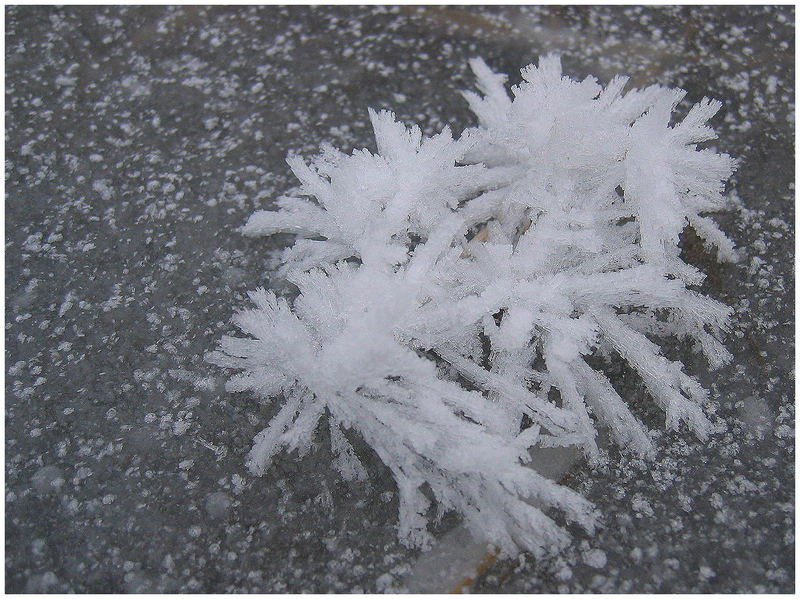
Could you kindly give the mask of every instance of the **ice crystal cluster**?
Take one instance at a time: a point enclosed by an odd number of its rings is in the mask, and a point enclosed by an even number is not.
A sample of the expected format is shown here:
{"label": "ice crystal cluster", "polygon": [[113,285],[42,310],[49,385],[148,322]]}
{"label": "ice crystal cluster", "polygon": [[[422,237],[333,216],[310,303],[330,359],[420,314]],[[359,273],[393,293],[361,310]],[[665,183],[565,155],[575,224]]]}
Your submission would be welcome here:
{"label": "ice crystal cluster", "polygon": [[262,475],[277,451],[309,451],[319,425],[328,426],[335,466],[346,479],[364,479],[367,473],[350,441],[358,434],[392,472],[399,495],[399,536],[408,545],[425,547],[430,541],[429,519],[450,509],[459,513],[473,534],[509,553],[554,550],[569,542],[561,522],[572,521],[591,531],[596,521],[591,503],[525,465],[535,447],[578,446],[594,464],[607,459],[596,443],[597,426],[605,426],[622,449],[647,458],[654,452],[647,428],[628,408],[601,366],[622,359],[638,374],[653,401],[666,413],[667,427],[686,427],[703,440],[712,428],[702,408],[708,392],[676,362],[665,358],[656,339],[675,336],[693,344],[715,368],[731,358],[721,342],[731,309],[695,291],[705,275],[680,259],[679,236],[688,225],[724,260],[735,260],[734,247],[706,213],[725,208],[724,185],[735,164],[730,156],[696,146],[716,137],[706,122],[722,105],[704,98],[678,124],[670,121],[685,92],[656,85],[623,93],[626,77],[616,77],[604,88],[592,76],[578,82],[562,74],[559,57],[548,56],[520,71],[523,81],[506,92],[506,76],[493,73],[481,59],[470,62],[480,91],[463,94],[480,123],[454,139],[447,128],[430,138],[396,121],[392,112],[370,112],[378,150],[343,153],[329,146],[308,163],[295,156],[287,161],[300,184],[273,209],[254,213],[244,228],[246,236],[293,233],[297,240],[283,253],[280,273],[300,290],[292,302],[261,288],[249,294],[254,306],[234,316],[243,337],[224,337],[209,361],[238,371],[227,384],[230,391],[249,391],[280,404],[268,426],[256,436],[247,463],[253,474]]}

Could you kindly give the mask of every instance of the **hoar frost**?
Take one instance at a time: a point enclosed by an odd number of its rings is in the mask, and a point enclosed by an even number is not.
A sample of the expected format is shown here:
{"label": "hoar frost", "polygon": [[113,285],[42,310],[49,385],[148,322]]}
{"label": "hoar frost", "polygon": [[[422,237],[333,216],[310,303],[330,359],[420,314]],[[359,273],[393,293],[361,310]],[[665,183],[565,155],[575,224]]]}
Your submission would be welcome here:
{"label": "hoar frost", "polygon": [[283,253],[280,273],[300,290],[293,303],[261,288],[249,294],[254,305],[233,319],[246,337],[225,337],[207,360],[238,372],[226,386],[231,391],[250,391],[281,404],[266,428],[257,435],[247,461],[250,471],[261,476],[277,451],[309,451],[320,419],[329,427],[335,466],[346,479],[364,479],[367,474],[347,436],[360,435],[393,473],[399,495],[399,536],[406,544],[424,547],[431,541],[427,527],[433,497],[439,514],[450,509],[460,513],[472,533],[507,552],[556,550],[568,542],[567,532],[544,512],[592,530],[596,515],[590,502],[525,465],[534,447],[579,446],[593,464],[606,459],[596,444],[596,423],[605,426],[622,449],[646,458],[654,453],[646,426],[632,414],[598,364],[623,359],[641,378],[649,394],[665,413],[668,428],[684,426],[704,440],[712,428],[701,407],[708,392],[677,363],[665,358],[654,338],[675,337],[692,341],[715,368],[731,359],[720,341],[732,310],[694,290],[705,275],[680,259],[679,236],[688,224],[725,260],[736,260],[733,245],[706,214],[728,207],[722,189],[735,164],[729,156],[695,146],[716,137],[705,123],[722,105],[703,99],[676,125],[669,122],[685,92],[656,85],[623,93],[625,77],[615,77],[604,89],[592,76],[579,82],[562,75],[559,57],[548,56],[521,71],[523,81],[507,94],[504,75],[494,74],[481,59],[470,62],[481,93],[464,93],[480,124],[454,139],[448,129],[430,138],[396,121],[392,112],[370,112],[379,152],[358,150],[349,155],[327,146],[309,164],[294,156],[288,161],[301,186],[278,200],[279,210],[253,213],[243,232],[249,236],[295,233],[297,241]]}

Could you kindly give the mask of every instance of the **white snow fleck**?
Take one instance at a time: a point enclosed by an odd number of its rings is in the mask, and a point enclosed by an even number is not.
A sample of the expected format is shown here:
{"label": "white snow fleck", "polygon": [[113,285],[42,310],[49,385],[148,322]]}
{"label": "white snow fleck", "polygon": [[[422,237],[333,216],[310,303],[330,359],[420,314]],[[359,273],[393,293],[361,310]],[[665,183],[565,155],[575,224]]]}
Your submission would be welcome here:
{"label": "white snow fleck", "polygon": [[599,549],[593,549],[584,554],[584,562],[589,566],[596,569],[602,569],[606,566],[607,560],[605,552]]}
{"label": "white snow fleck", "polygon": [[209,495],[206,500],[206,510],[211,518],[218,519],[223,519],[227,514],[232,502],[231,498],[226,493],[220,492],[216,492]]}
{"label": "white snow fleck", "polygon": [[774,75],[769,75],[766,80],[766,90],[768,94],[775,94],[777,90],[778,78]]}
{"label": "white snow fleck", "polygon": [[113,191],[110,185],[110,181],[104,179],[100,180],[97,180],[92,183],[93,190],[97,192],[105,202],[111,199]]}
{"label": "white snow fleck", "polygon": [[34,489],[39,494],[44,495],[58,491],[65,481],[61,471],[57,466],[51,465],[41,467],[33,476],[31,482]]}
{"label": "white snow fleck", "polygon": [[231,483],[233,486],[233,490],[234,494],[240,494],[244,488],[245,482],[242,476],[238,474],[233,474],[231,478]]}
{"label": "white snow fleck", "polygon": [[707,566],[701,566],[699,569],[699,578],[702,580],[707,580],[713,578],[716,574],[713,569]]}
{"label": "white snow fleck", "polygon": [[652,507],[648,501],[642,497],[637,495],[632,501],[631,504],[632,508],[636,513],[640,515],[642,514],[648,517],[653,517],[655,513]]}
{"label": "white snow fleck", "polygon": [[177,436],[183,435],[191,426],[191,422],[184,420],[177,420],[173,425],[173,434]]}
{"label": "white snow fleck", "polygon": [[61,318],[71,309],[74,304],[74,300],[77,298],[71,290],[66,295],[59,309],[58,314],[59,318]]}
{"label": "white snow fleck", "polygon": [[58,75],[55,80],[56,85],[63,87],[70,87],[75,86],[76,82],[77,82],[77,78],[73,77],[68,77],[64,75]]}

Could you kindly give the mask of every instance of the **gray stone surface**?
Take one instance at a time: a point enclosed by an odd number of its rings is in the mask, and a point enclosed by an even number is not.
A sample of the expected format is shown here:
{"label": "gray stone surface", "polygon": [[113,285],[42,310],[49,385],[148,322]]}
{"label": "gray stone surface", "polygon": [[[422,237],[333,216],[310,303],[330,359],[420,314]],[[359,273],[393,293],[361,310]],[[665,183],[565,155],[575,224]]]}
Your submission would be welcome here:
{"label": "gray stone surface", "polygon": [[[591,537],[576,529],[572,548],[548,561],[498,561],[476,580],[475,591],[791,592],[794,587],[794,8],[532,7],[194,8],[7,7],[6,13],[6,590],[11,592],[282,591],[399,591],[418,554],[400,546],[395,537],[397,501],[391,477],[363,446],[372,477],[368,484],[342,482],[331,471],[323,432],[317,449],[305,457],[281,456],[263,478],[252,478],[243,467],[244,455],[273,408],[249,396],[224,393],[222,374],[201,361],[229,326],[231,311],[246,304],[246,291],[260,285],[281,287],[272,274],[273,253],[289,239],[247,240],[236,229],[292,183],[283,157],[290,151],[310,154],[325,140],[346,149],[372,145],[366,107],[389,108],[432,133],[448,122],[457,130],[474,123],[456,91],[471,86],[466,59],[481,54],[493,68],[512,74],[547,51],[561,51],[565,70],[574,76],[630,74],[634,85],[657,83],[686,88],[690,102],[707,95],[725,100],[716,146],[742,159],[732,185],[744,209],[718,218],[742,251],[740,264],[721,267],[687,233],[685,255],[709,272],[706,291],[737,309],[729,344],[736,362],[712,375],[688,348],[669,348],[712,388],[720,432],[704,445],[682,432],[658,434],[658,459],[646,466],[613,452],[607,471],[578,466],[564,482],[592,499],[604,515],[604,528]],[[620,367],[614,381],[649,425],[663,429],[663,415],[651,407],[631,373]],[[439,535],[457,523],[448,516]]]}

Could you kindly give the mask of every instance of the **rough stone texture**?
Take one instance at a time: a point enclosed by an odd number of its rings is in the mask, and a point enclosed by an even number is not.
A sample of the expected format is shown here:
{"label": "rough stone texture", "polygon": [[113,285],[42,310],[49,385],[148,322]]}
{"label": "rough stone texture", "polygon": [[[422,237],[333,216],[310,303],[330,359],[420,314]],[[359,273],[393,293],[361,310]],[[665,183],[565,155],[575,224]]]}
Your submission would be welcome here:
{"label": "rough stone texture", "polygon": [[[307,457],[281,456],[262,479],[244,471],[244,455],[273,408],[247,396],[224,393],[222,373],[203,363],[250,288],[281,285],[270,277],[274,254],[289,238],[248,240],[236,228],[292,183],[283,157],[290,151],[312,154],[324,140],[346,149],[372,145],[366,107],[389,108],[432,133],[448,122],[457,131],[474,122],[456,91],[471,86],[466,59],[479,55],[511,76],[543,52],[560,51],[566,71],[575,76],[629,74],[635,86],[656,82],[688,90],[688,103],[707,95],[725,100],[716,146],[742,159],[732,185],[744,208],[718,218],[743,253],[739,265],[719,267],[687,233],[685,253],[708,272],[707,292],[737,309],[729,344],[736,363],[713,375],[687,348],[669,348],[712,388],[721,431],[705,446],[682,432],[657,435],[658,458],[647,467],[614,453],[606,472],[579,466],[565,481],[598,504],[606,526],[591,538],[575,529],[572,549],[548,561],[498,561],[477,579],[475,591],[790,592],[794,589],[794,8],[788,8],[494,7],[457,8],[13,7],[6,9],[6,588],[7,592],[397,591],[416,556],[395,539],[397,502],[390,476],[364,447],[372,476],[368,484],[342,482],[331,471],[324,432],[318,449]],[[647,404],[639,382],[622,367],[615,382],[651,426],[663,426],[663,416]]]}

